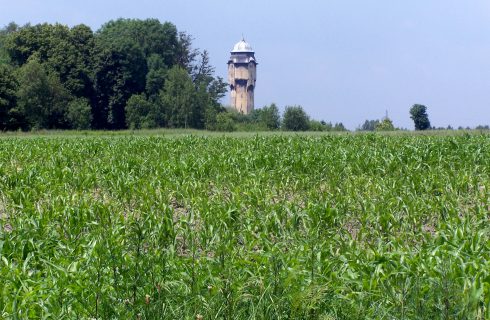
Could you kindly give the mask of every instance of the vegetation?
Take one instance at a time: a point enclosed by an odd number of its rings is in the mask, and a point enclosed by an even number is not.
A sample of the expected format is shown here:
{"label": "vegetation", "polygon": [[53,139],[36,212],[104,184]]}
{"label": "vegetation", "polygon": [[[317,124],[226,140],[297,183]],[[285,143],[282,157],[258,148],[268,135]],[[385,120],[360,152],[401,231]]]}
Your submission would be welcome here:
{"label": "vegetation", "polygon": [[415,129],[416,130],[426,130],[431,128],[431,125],[428,116],[427,111],[427,107],[423,105],[418,104],[414,104],[410,110],[411,119],[414,121]]}
{"label": "vegetation", "polygon": [[281,117],[277,106],[274,103],[269,106],[266,106],[260,109],[253,110],[251,115],[252,121],[258,124],[265,129],[270,130],[275,130],[280,128],[281,122]]}
{"label": "vegetation", "polygon": [[294,134],[245,138],[188,136],[176,139],[118,134],[111,137],[0,138],[0,314],[0,318],[201,319],[276,319],[280,318],[339,319],[484,319],[490,318],[490,233],[488,221],[490,194],[490,140],[484,135],[327,135],[316,137]]}
{"label": "vegetation", "polygon": [[362,125],[357,128],[358,131],[374,131],[376,130],[376,126],[380,123],[380,120],[376,119],[377,120],[365,120],[365,121]]}
{"label": "vegetation", "polygon": [[381,122],[377,123],[375,127],[375,131],[394,131],[395,129],[392,120],[387,117],[385,117]]}
{"label": "vegetation", "polygon": [[12,129],[12,127],[16,127],[15,123],[15,110],[17,98],[16,96],[17,86],[17,79],[13,76],[10,66],[0,64],[0,130]]}
{"label": "vegetation", "polygon": [[[0,139],[0,318],[27,319],[166,319],[490,319],[490,232],[487,219],[490,208],[490,143],[483,124],[474,135],[462,132],[448,136],[445,128],[431,128],[425,105],[414,105],[410,111],[416,130],[434,130],[413,135],[390,133],[324,135],[299,131],[347,131],[343,124],[312,120],[301,106],[288,106],[282,117],[275,103],[246,115],[224,108],[219,102],[226,92],[226,84],[214,74],[207,51],[194,50],[191,36],[178,30],[172,23],[155,20],[120,19],[106,23],[96,33],[83,24],[70,28],[61,24],[18,25],[12,23],[0,30],[0,130],[122,130],[117,132],[49,131],[46,136],[34,137],[21,133],[10,133]],[[395,131],[394,123],[387,117],[381,120],[366,120],[360,131]],[[121,131],[127,129],[180,128],[185,131]],[[225,132],[252,131],[247,135],[194,131],[188,128]],[[255,131],[282,131],[257,135]],[[160,135],[179,136],[173,140]]]}
{"label": "vegetation", "polygon": [[[301,106],[286,107],[286,110],[292,109],[301,109],[300,113],[289,113],[285,112],[283,118],[281,115],[277,106],[274,104],[253,110],[250,114],[246,115],[238,112],[232,108],[226,109],[226,114],[212,115],[213,122],[206,120],[205,128],[212,131],[236,131],[253,132],[274,131],[278,130],[299,132],[297,131],[317,131],[321,132],[344,131],[348,131],[342,123],[327,123],[324,121],[318,121],[310,119]],[[299,124],[303,128],[300,130],[297,123],[295,122],[297,114],[300,116]],[[220,123],[229,122],[227,126],[216,125],[217,118]],[[225,111],[218,108],[219,112]],[[288,127],[289,123],[294,128]]]}
{"label": "vegetation", "polygon": [[[145,127],[205,128],[205,124],[206,114],[217,114],[221,109],[219,101],[226,92],[226,85],[221,78],[214,76],[214,68],[210,66],[208,52],[193,50],[191,36],[178,31],[174,25],[168,22],[162,23],[154,19],[141,20],[129,19],[120,19],[106,23],[95,33],[86,25],[79,25],[72,28],[58,24],[27,25],[20,27],[13,23],[0,30],[0,130],[57,129],[117,129]],[[145,101],[143,110],[133,108]]]}
{"label": "vegetation", "polygon": [[307,131],[309,128],[310,121],[309,117],[306,113],[301,106],[288,106],[285,110],[283,118],[283,122],[282,126],[284,130],[291,131]]}
{"label": "vegetation", "polygon": [[[311,119],[300,105],[287,107],[282,119],[278,107],[274,104],[255,110],[248,117],[232,111],[230,115],[217,115],[227,111],[220,103],[227,90],[227,86],[223,79],[215,76],[208,52],[194,49],[192,36],[184,32],[179,32],[176,26],[169,22],[162,23],[155,19],[119,19],[108,22],[95,32],[83,24],[71,27],[59,24],[18,25],[12,22],[0,30],[0,131],[55,129],[86,129],[109,130],[162,128],[189,128],[215,130],[265,131],[282,129],[288,131],[347,131],[342,123],[333,124]],[[410,111],[416,130],[432,129],[425,106],[416,104]],[[364,131],[389,131],[394,129],[394,125],[378,120],[368,120],[357,130]],[[485,130],[484,126],[479,126],[480,130]]]}

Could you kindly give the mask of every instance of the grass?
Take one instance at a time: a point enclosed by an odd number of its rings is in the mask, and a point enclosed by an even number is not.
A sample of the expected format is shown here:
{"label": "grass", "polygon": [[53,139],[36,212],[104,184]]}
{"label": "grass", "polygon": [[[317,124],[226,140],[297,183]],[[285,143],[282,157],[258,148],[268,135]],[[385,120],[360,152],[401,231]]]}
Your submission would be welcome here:
{"label": "grass", "polygon": [[164,136],[168,138],[172,138],[192,136],[203,137],[225,137],[248,138],[258,136],[309,136],[318,137],[332,135],[365,135],[374,134],[388,136],[450,136],[473,135],[490,135],[490,131],[486,130],[439,130],[417,131],[392,131],[372,133],[362,132],[321,132],[309,131],[303,132],[281,131],[248,131],[222,132],[192,129],[168,129],[120,130],[115,131],[99,130],[41,130],[24,132],[20,131],[0,132],[0,138],[8,138],[17,137],[22,138],[55,137],[71,138],[90,137],[119,137],[138,136],[142,137],[155,136]]}
{"label": "grass", "polygon": [[490,317],[490,228],[488,223],[490,208],[490,142],[487,135],[473,134],[454,135],[306,134],[213,134],[191,131],[93,133],[65,135],[61,133],[6,135],[0,141],[0,317],[23,319],[49,318],[58,319],[229,319],[486,319]]}

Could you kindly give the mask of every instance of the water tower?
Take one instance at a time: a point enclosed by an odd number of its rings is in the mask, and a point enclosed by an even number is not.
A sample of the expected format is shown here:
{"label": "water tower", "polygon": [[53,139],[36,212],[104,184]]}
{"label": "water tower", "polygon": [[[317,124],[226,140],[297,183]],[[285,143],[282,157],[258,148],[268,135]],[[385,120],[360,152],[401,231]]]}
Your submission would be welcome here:
{"label": "water tower", "polygon": [[231,52],[230,58],[228,62],[228,81],[230,86],[231,106],[241,113],[248,114],[254,109],[254,92],[256,81],[256,69],[257,63],[255,59],[254,52],[249,43],[248,43],[243,39],[236,44]]}

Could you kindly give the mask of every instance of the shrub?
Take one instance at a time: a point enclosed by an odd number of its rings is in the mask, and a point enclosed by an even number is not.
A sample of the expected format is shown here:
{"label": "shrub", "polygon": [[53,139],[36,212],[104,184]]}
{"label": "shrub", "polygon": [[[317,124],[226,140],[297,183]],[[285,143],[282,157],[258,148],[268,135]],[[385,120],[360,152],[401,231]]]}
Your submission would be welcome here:
{"label": "shrub", "polygon": [[309,128],[309,116],[305,112],[301,106],[288,106],[285,111],[282,124],[282,128],[287,131],[307,131]]}
{"label": "shrub", "polygon": [[231,114],[227,112],[222,112],[216,115],[216,122],[215,129],[216,131],[220,131],[231,132],[236,130],[236,126]]}
{"label": "shrub", "polygon": [[84,130],[90,129],[92,120],[92,112],[91,107],[87,99],[83,98],[78,98],[73,100],[68,104],[68,108],[66,116],[71,128],[73,129]]}

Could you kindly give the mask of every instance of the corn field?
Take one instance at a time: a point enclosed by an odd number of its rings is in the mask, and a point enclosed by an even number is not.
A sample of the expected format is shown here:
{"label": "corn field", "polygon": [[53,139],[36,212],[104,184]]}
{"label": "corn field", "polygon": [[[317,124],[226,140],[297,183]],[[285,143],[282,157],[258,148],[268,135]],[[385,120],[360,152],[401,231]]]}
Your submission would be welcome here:
{"label": "corn field", "polygon": [[188,136],[170,139],[161,136],[7,137],[0,139],[0,318],[9,319],[490,319],[490,138],[484,135],[442,136],[386,136],[375,134],[356,135],[221,137]]}

